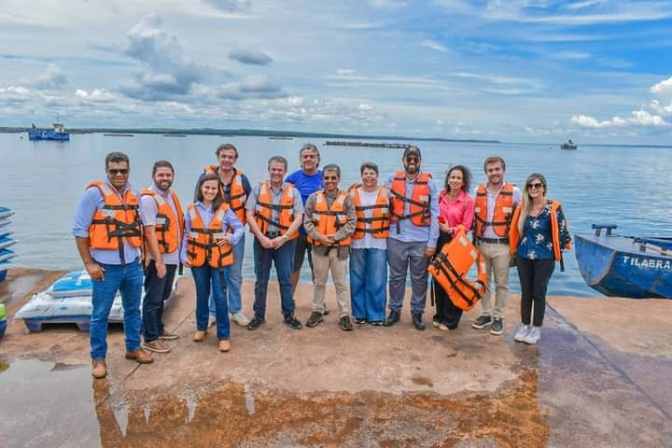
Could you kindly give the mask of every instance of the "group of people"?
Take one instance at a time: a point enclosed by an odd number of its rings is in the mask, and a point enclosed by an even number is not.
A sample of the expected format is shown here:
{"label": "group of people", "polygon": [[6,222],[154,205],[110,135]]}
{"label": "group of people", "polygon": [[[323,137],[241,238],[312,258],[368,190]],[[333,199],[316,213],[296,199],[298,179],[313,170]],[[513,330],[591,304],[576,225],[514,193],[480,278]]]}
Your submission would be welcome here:
{"label": "group of people", "polygon": [[[165,341],[179,338],[164,328],[162,314],[164,302],[170,296],[176,273],[181,265],[191,268],[196,290],[196,343],[206,340],[210,325],[214,320],[219,352],[230,351],[230,320],[253,331],[265,324],[267,291],[271,267],[275,265],[284,324],[295,330],[303,328],[295,313],[294,294],[304,260],[308,259],[314,284],[311,311],[304,325],[316,328],[329,312],[325,302],[326,283],[330,273],[336,290],[339,328],[351,332],[353,325],[393,326],[400,321],[409,272],[412,292],[410,303],[412,323],[417,330],[425,330],[424,314],[429,283],[428,267],[434,255],[453,239],[460,228],[473,231],[474,242],[484,260],[488,278],[494,280],[494,292],[489,284],[481,300],[481,314],[472,325],[476,329],[490,328],[491,334],[502,335],[511,260],[515,259],[521,286],[521,321],[513,339],[532,344],[538,342],[544,314],[547,285],[556,263],[570,243],[567,223],[560,203],[546,198],[547,182],[538,172],[528,177],[523,191],[504,180],[506,165],[500,156],[487,157],[483,166],[488,180],[471,191],[471,172],[463,164],[449,168],[440,193],[430,173],[422,170],[422,154],[417,146],[405,147],[401,169],[391,174],[384,185],[380,183],[378,165],[368,161],[360,166],[361,182],[342,189],[340,166],[330,163],[320,169],[320,152],[314,144],[304,144],[299,153],[301,168],[287,176],[288,164],[284,157],[274,156],[268,160],[268,179],[253,184],[236,165],[239,150],[231,143],[216,148],[217,164],[206,166],[197,181],[193,202],[183,211],[179,198],[172,189],[175,169],[166,159],[155,162],[152,172],[153,185],[139,192],[130,185],[130,159],[122,152],[109,153],[105,160],[106,180],[88,184],[78,207],[72,232],[85,267],[93,282],[93,307],[90,336],[93,378],[106,377],[107,329],[109,312],[117,292],[121,294],[124,316],[126,358],[142,363],[152,363],[150,352],[165,353],[171,350]],[[253,315],[249,320],[242,310],[241,288],[246,224],[253,235],[255,277]],[[440,330],[452,330],[458,326],[463,310],[454,305],[447,293],[434,281],[430,292],[437,308],[431,323]]]}

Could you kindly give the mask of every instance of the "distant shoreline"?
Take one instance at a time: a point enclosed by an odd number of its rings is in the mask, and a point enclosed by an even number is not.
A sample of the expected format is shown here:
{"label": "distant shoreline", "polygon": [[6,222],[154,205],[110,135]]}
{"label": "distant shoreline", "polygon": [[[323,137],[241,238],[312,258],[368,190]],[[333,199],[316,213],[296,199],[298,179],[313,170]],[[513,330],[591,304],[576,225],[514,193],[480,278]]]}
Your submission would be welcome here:
{"label": "distant shoreline", "polygon": [[[277,139],[307,138],[318,139],[348,139],[371,140],[414,141],[422,141],[468,143],[479,143],[502,144],[500,140],[452,139],[433,137],[420,137],[373,135],[357,135],[322,133],[268,130],[240,129],[214,129],[210,128],[192,129],[150,128],[146,129],[126,128],[68,128],[67,131],[71,134],[87,134],[91,133],[112,134],[152,134],[166,136],[205,135],[212,136],[243,137],[273,137]],[[0,133],[20,133],[27,132],[31,128],[23,127],[0,127]]]}

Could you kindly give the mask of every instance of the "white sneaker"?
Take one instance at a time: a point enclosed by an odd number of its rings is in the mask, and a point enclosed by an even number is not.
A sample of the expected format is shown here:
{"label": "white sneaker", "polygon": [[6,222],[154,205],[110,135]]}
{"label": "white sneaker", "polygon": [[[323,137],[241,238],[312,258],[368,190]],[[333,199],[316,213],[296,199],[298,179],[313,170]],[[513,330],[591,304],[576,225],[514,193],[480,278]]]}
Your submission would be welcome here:
{"label": "white sneaker", "polygon": [[513,338],[515,342],[523,342],[530,330],[530,327],[521,323],[522,324],[519,324],[518,328]]}
{"label": "white sneaker", "polygon": [[438,329],[442,331],[449,331],[449,329],[445,324],[441,323],[440,325],[439,323]]}
{"label": "white sneaker", "polygon": [[229,315],[231,320],[237,323],[238,325],[243,326],[247,326],[250,322],[250,320],[241,312],[237,312],[239,313],[231,314]]}
{"label": "white sneaker", "polygon": [[528,344],[536,344],[539,340],[541,335],[540,328],[541,327],[533,326],[531,328],[525,337],[524,336],[523,342],[527,343]]}

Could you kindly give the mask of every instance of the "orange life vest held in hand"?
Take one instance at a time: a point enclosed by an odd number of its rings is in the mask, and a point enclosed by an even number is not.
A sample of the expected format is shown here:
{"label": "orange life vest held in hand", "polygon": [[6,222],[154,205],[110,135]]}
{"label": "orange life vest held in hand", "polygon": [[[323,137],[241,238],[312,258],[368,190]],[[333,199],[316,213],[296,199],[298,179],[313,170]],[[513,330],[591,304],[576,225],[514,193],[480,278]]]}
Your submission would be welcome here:
{"label": "orange life vest held in hand", "polygon": [[491,226],[495,234],[502,238],[507,238],[509,233],[509,228],[514,208],[513,190],[516,185],[509,183],[502,186],[501,190],[496,199],[494,214],[491,221],[487,221],[488,211],[487,186],[482,184],[478,187],[475,199],[475,226],[474,235],[477,239],[483,237],[484,226]]}
{"label": "orange life vest held in hand", "polygon": [[[430,201],[431,197],[429,183],[432,178],[430,173],[421,172],[413,185],[413,189],[410,198],[406,197],[406,187],[407,179],[404,171],[401,170],[396,172],[391,185],[391,211],[390,222],[397,222],[401,220],[409,219],[414,225],[421,226],[430,226]],[[405,203],[410,203],[409,213],[405,215],[404,210]],[[397,227],[397,233],[399,233],[399,228]]]}
{"label": "orange life vest held in hand", "polygon": [[157,237],[160,253],[164,254],[176,251],[179,247],[180,239],[184,232],[184,215],[178,198],[176,192],[171,192],[171,197],[175,205],[177,216],[168,202],[161,195],[150,189],[143,189],[140,196],[152,196],[157,205],[157,211],[155,229]]}
{"label": "orange life vest held in hand", "polygon": [[[255,220],[262,234],[268,234],[269,224],[273,224],[279,231],[281,235],[285,235],[294,219],[294,185],[285,183],[283,193],[280,204],[272,204],[271,186],[267,181],[261,181],[254,214]],[[277,211],[278,220],[273,222],[273,210]],[[289,236],[290,240],[298,237],[298,232],[294,232],[294,234]]]}
{"label": "orange life vest held in hand", "polygon": [[[467,236],[463,227],[459,225],[457,233],[449,243],[445,244],[442,248],[433,258],[428,268],[429,272],[441,286],[455,306],[465,311],[471,310],[484,294],[487,281],[487,272],[485,268],[485,262],[483,257]],[[476,281],[471,280],[466,276],[475,262],[478,272]]]}
{"label": "orange life vest held in hand", "polygon": [[[236,215],[244,226],[246,223],[245,206],[247,199],[247,195],[243,186],[242,177],[245,174],[237,168],[235,168],[235,173],[230,182],[230,196],[227,202],[231,209]],[[209,165],[204,168],[204,173],[210,173],[219,174],[219,167],[216,165]],[[222,197],[226,198],[224,188],[224,184],[221,184],[221,190]]]}
{"label": "orange life vest held in hand", "polygon": [[[103,196],[104,202],[103,208],[95,211],[89,231],[89,238],[90,248],[100,250],[119,250],[121,255],[123,251],[123,241],[128,242],[132,247],[139,248],[142,243],[142,224],[140,218],[138,196],[130,189],[126,190],[121,199],[114,188],[100,180],[89,184],[86,189],[94,187],[98,188]],[[122,255],[121,260],[125,260]]]}
{"label": "orange life vest held in hand", "polygon": [[[329,207],[326,195],[322,189],[315,193],[315,208],[313,213],[312,220],[316,227],[316,229],[322,236],[336,233],[340,227],[344,226],[348,221],[348,217],[345,208],[345,200],[348,195],[347,191],[340,191],[338,195]],[[351,236],[338,241],[334,246],[349,246],[351,242]],[[309,236],[308,242],[317,246],[323,245],[322,241],[317,241]]]}
{"label": "orange life vest held in hand", "polygon": [[204,266],[207,262],[211,267],[218,269],[233,264],[234,259],[231,244],[217,245],[217,240],[227,234],[222,229],[226,214],[229,209],[229,205],[224,202],[215,213],[207,229],[205,227],[201,215],[193,204],[189,205],[188,211],[191,223],[191,229],[188,235],[187,254],[191,266],[196,267]]}
{"label": "orange life vest held in hand", "polygon": [[[351,239],[363,239],[366,233],[372,234],[372,237],[382,239],[387,238],[389,234],[389,202],[388,191],[386,187],[381,187],[379,191],[374,205],[362,206],[358,187],[352,190],[351,194],[357,217],[356,228],[354,233]],[[366,210],[372,210],[371,217],[366,217]]]}

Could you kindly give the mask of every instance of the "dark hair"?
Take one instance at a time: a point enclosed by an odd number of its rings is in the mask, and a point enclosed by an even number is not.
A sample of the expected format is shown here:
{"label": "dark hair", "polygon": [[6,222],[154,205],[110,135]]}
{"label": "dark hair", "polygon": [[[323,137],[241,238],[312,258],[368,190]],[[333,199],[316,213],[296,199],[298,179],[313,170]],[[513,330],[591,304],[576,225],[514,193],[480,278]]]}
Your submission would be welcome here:
{"label": "dark hair", "polygon": [[287,160],[283,157],[278,155],[275,155],[270,158],[268,162],[268,167],[266,168],[270,169],[270,166],[272,162],[278,162],[283,164],[286,172],[288,164]]}
{"label": "dark hair", "polygon": [[339,179],[341,178],[341,171],[339,166],[335,164],[327,164],[327,165],[323,167],[322,172],[323,172],[323,176],[326,171],[334,171],[336,172]]}
{"label": "dark hair", "polygon": [[466,166],[460,165],[455,165],[448,169],[446,173],[444,184],[444,189],[448,192],[450,192],[449,178],[451,173],[456,170],[461,171],[463,176],[463,184],[462,189],[466,194],[470,191],[472,176],[470,170]]}
{"label": "dark hair", "polygon": [[159,168],[163,167],[168,168],[170,168],[171,171],[174,175],[174,170],[173,166],[169,161],[165,160],[160,160],[156,162],[155,162],[153,166],[152,172],[152,176],[154,176]]}
{"label": "dark hair", "polygon": [[126,162],[129,168],[130,168],[130,162],[129,158],[125,153],[119,152],[112,152],[108,154],[107,154],[105,158],[105,169],[107,170],[110,162],[117,163],[122,162]]}
{"label": "dark hair", "polygon": [[213,210],[217,210],[221,205],[223,201],[221,185],[221,180],[218,174],[214,173],[207,173],[200,178],[197,184],[195,196],[195,200],[202,202],[203,198],[202,187],[205,182],[213,180],[217,181],[218,188],[217,189],[217,194],[213,201]]}
{"label": "dark hair", "polygon": [[486,170],[486,166],[490,164],[499,162],[502,164],[502,168],[506,171],[506,164],[504,160],[501,156],[495,155],[489,157],[485,159],[485,160],[483,164],[484,173]]}
{"label": "dark hair", "polygon": [[217,148],[215,153],[217,157],[219,157],[221,152],[225,150],[233,150],[235,153],[236,160],[238,157],[238,151],[236,147],[232,144],[228,143],[224,143],[226,144],[222,144]]}
{"label": "dark hair", "polygon": [[365,169],[370,169],[374,171],[378,176],[379,172],[378,165],[372,162],[365,162],[361,164],[360,169],[360,175],[362,175]]}

